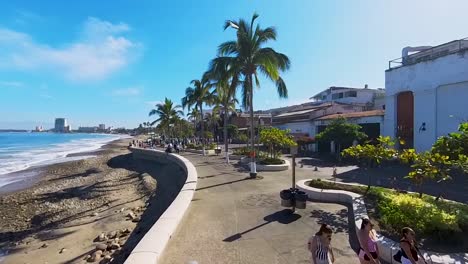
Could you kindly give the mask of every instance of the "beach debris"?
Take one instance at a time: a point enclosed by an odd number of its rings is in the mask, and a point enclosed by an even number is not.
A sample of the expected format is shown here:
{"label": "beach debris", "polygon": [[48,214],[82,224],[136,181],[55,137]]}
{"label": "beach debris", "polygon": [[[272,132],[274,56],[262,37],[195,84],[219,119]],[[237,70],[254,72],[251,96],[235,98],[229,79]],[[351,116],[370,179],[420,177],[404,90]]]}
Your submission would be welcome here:
{"label": "beach debris", "polygon": [[95,212],[91,215],[94,217],[98,216],[99,214],[96,212]]}
{"label": "beach debris", "polygon": [[102,250],[103,251],[107,249],[107,245],[105,244],[101,244],[103,243],[96,245],[96,250]]}
{"label": "beach debris", "polygon": [[124,207],[120,209],[120,212],[124,212],[125,211],[125,207]]}
{"label": "beach debris", "polygon": [[132,219],[132,222],[137,222],[141,221],[141,218],[140,217],[136,217]]}
{"label": "beach debris", "polygon": [[41,247],[42,248],[47,248],[49,246],[48,243],[44,243]]}
{"label": "beach debris", "polygon": [[127,229],[124,229],[122,233],[126,235],[131,233],[133,231],[129,228],[125,228]]}
{"label": "beach debris", "polygon": [[67,251],[67,249],[66,248],[62,248],[59,252],[59,254],[61,254]]}
{"label": "beach debris", "polygon": [[88,261],[91,257],[91,255],[87,254],[89,255],[85,256],[86,257],[82,260]]}

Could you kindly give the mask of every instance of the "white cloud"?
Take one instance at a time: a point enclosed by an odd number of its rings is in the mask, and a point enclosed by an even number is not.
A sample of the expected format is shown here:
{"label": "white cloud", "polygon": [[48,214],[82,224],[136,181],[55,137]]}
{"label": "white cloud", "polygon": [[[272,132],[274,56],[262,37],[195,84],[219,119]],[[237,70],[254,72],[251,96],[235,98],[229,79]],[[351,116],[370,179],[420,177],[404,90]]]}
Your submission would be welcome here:
{"label": "white cloud", "polygon": [[136,87],[129,87],[131,88],[119,89],[115,90],[111,93],[115,96],[135,96],[140,94],[140,88]]}
{"label": "white cloud", "polygon": [[104,79],[129,64],[135,57],[141,45],[128,39],[120,34],[130,31],[130,26],[123,23],[115,24],[95,18],[90,17],[84,24],[82,34],[78,40],[62,47],[53,47],[49,45],[35,42],[32,37],[27,34],[0,27],[0,68],[15,68],[21,70],[47,70],[60,73],[66,78],[72,80],[84,80],[82,81]]}
{"label": "white cloud", "polygon": [[24,85],[23,83],[15,81],[0,81],[0,87],[4,86],[5,87],[11,87],[16,88],[23,87]]}

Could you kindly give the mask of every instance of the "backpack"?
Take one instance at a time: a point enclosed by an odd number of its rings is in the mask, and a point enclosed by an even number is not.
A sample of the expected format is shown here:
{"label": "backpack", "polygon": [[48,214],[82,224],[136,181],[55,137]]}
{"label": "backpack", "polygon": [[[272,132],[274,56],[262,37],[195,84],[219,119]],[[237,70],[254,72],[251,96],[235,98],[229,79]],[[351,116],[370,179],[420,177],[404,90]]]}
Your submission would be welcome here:
{"label": "backpack", "polygon": [[393,258],[396,262],[401,263],[402,254],[402,250],[400,249],[394,256],[393,254]]}

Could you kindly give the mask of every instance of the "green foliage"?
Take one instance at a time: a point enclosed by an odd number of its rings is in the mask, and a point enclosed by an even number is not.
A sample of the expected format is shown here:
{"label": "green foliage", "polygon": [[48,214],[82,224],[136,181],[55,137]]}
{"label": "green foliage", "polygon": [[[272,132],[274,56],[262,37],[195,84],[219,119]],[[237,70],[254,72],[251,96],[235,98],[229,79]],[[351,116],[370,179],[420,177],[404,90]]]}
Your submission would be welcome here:
{"label": "green foliage", "polygon": [[[374,164],[380,164],[382,161],[389,160],[397,156],[397,151],[393,148],[392,148],[395,143],[388,137],[379,136],[377,139],[377,144],[373,145],[368,143],[363,145],[359,144],[355,146],[350,147],[344,150],[342,154],[345,157],[351,157],[365,163],[368,167]],[[371,174],[369,174],[369,182],[368,186],[370,187],[371,178]]]}
{"label": "green foliage", "polygon": [[459,127],[459,131],[457,132],[451,133],[446,136],[439,137],[433,146],[431,152],[433,155],[438,154],[441,156],[445,156],[449,157],[449,161],[451,162],[451,166],[462,170],[468,173],[468,123],[462,123]]}
{"label": "green foliage", "polygon": [[233,138],[237,138],[239,134],[239,131],[237,126],[232,124],[227,125],[228,137]]}
{"label": "green foliage", "polygon": [[403,227],[408,226],[412,227],[418,235],[424,238],[430,238],[447,242],[447,239],[457,242],[456,240],[466,236],[468,231],[468,205],[449,201],[435,201],[434,197],[430,196],[419,197],[414,194],[405,194],[399,193],[393,190],[379,187],[374,187],[367,189],[363,186],[348,185],[324,181],[315,179],[309,182],[309,186],[316,188],[327,189],[336,189],[350,191],[364,195],[367,203],[375,204],[377,211],[380,226],[391,233],[398,234]]}
{"label": "green foliage", "polygon": [[215,149],[217,145],[214,143],[210,143],[207,145],[207,149],[211,150]]}
{"label": "green foliage", "polygon": [[452,202],[435,201],[433,198],[428,196],[420,198],[413,194],[402,194],[383,188],[374,188],[370,190],[370,195],[375,196],[377,203],[378,214],[380,215],[380,221],[386,229],[396,233],[406,226],[410,226],[420,235],[433,238],[439,240],[451,239],[464,236],[463,229],[467,224],[468,210],[468,206]]}
{"label": "green foliage", "polygon": [[293,140],[291,135],[289,135],[289,130],[281,130],[277,128],[272,127],[270,128],[265,128],[260,131],[260,142],[267,146],[268,146],[269,152],[271,158],[278,158],[278,152],[280,149],[297,145],[295,141]]}
{"label": "green foliage", "polygon": [[397,153],[397,151],[391,147],[395,144],[390,137],[379,136],[377,139],[378,144],[370,144],[368,143],[363,145],[359,144],[355,146],[350,147],[344,150],[342,154],[343,156],[355,158],[355,159],[367,162],[367,166],[374,162],[378,164],[385,160],[389,160],[395,157]]}
{"label": "green foliage", "polygon": [[247,147],[240,147],[242,148],[237,148],[233,149],[233,154],[236,155],[244,156],[248,156],[250,152],[250,149]]}
{"label": "green foliage", "polygon": [[341,153],[341,145],[351,145],[354,140],[361,141],[367,138],[366,134],[360,131],[362,129],[359,125],[348,123],[345,118],[339,117],[341,118],[334,119],[325,129],[325,130],[316,135],[316,140],[323,142],[329,142],[334,141],[338,148],[337,153]]}
{"label": "green foliage", "polygon": [[243,133],[239,133],[236,138],[239,141],[243,143],[247,143],[249,138],[248,137],[247,135]]}
{"label": "green foliage", "polygon": [[204,138],[211,139],[213,138],[213,133],[209,131],[205,131],[204,136],[206,137]]}

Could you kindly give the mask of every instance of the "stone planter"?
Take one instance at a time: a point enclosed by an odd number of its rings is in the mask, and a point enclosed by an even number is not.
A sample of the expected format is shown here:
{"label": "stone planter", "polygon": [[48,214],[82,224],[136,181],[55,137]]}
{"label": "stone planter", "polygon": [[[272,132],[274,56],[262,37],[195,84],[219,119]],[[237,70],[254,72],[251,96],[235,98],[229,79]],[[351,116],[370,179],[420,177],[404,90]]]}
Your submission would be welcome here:
{"label": "stone planter", "polygon": [[[283,171],[288,170],[290,166],[290,162],[287,160],[283,160],[284,162],[283,164],[275,165],[265,165],[257,163],[256,162],[256,167],[257,171]],[[250,163],[248,163],[249,165],[250,168]]]}

